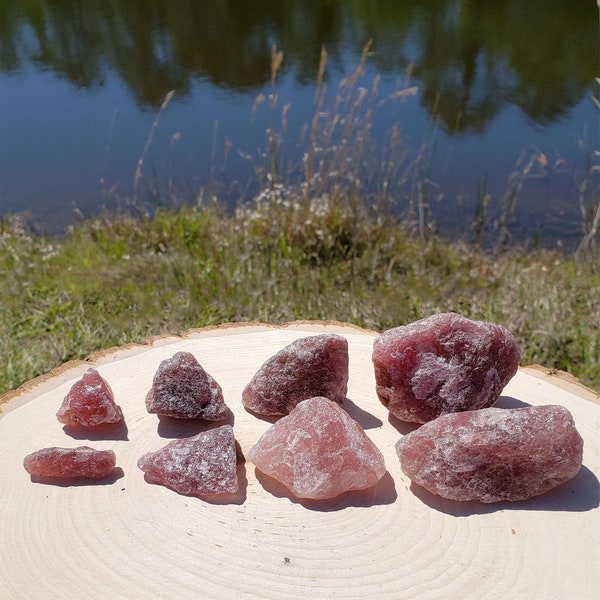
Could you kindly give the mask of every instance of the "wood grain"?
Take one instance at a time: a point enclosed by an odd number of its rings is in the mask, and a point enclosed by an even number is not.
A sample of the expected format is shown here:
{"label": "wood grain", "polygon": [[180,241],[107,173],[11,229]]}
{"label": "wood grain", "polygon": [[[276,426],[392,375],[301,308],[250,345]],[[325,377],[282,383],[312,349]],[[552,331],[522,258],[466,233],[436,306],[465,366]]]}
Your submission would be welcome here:
{"label": "wood grain", "polygon": [[[374,333],[341,323],[298,323],[279,328],[258,324],[207,329],[151,340],[148,344],[109,349],[84,361],[70,363],[2,398],[0,421],[0,549],[0,598],[226,598],[403,598],[515,599],[596,598],[600,583],[600,441],[600,406],[572,381],[555,386],[552,377],[521,368],[497,404],[505,407],[554,403],[568,407],[584,440],[584,466],[576,479],[545,495],[522,503],[485,505],[444,501],[411,484],[401,470],[394,451],[395,442],[414,427],[391,418],[376,398],[371,356]],[[237,496],[211,503],[147,483],[135,463],[142,454],[165,445],[171,438],[194,434],[203,426],[148,415],[143,402],[159,362],[181,350],[191,351],[222,386],[238,442],[245,453],[271,424],[244,411],[240,392],[264,360],[298,337],[326,331],[341,333],[350,341],[350,378],[346,409],[364,428],[385,456],[388,473],[375,488],[324,502],[299,502],[279,485],[256,472],[252,464],[240,465],[242,488]],[[96,484],[51,485],[32,481],[21,465],[24,455],[46,446],[83,446],[115,450],[121,471],[111,480]],[[54,416],[65,394],[91,363],[108,380],[125,415],[126,428],[91,436],[64,429]]]}

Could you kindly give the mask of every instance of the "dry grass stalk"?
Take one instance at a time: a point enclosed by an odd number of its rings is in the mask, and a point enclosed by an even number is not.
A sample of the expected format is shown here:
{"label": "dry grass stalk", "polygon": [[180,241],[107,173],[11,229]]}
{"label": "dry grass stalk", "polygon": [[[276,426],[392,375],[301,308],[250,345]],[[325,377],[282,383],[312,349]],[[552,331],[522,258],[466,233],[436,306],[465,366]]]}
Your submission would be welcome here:
{"label": "dry grass stalk", "polygon": [[271,84],[274,85],[279,70],[283,61],[283,52],[277,50],[276,45],[273,44],[271,51]]}
{"label": "dry grass stalk", "polygon": [[138,188],[142,175],[145,158],[151,146],[157,129],[159,125],[161,115],[166,109],[173,97],[175,92],[171,89],[165,96],[154,121],[141,155],[138,161],[133,183],[133,201],[135,202],[137,198]]}

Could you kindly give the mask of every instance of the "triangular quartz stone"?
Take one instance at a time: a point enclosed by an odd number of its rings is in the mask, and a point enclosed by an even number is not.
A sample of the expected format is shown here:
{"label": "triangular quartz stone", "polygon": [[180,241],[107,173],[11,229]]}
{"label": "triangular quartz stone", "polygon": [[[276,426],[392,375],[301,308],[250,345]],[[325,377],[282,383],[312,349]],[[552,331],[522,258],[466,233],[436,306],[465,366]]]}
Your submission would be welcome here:
{"label": "triangular quartz stone", "polygon": [[146,407],[149,413],[163,415],[177,418],[200,419],[211,421],[217,421],[224,420],[228,414],[228,410],[223,398],[222,389],[212,376],[206,372],[190,352],[178,352],[171,358],[161,362],[154,377],[152,387],[146,396]]}
{"label": "triangular quartz stone", "polygon": [[121,410],[116,404],[111,388],[95,369],[90,368],[83,375],[72,387],[63,402],[56,415],[58,420],[62,423],[69,426],[76,426],[91,427],[106,424],[116,423],[124,419]]}

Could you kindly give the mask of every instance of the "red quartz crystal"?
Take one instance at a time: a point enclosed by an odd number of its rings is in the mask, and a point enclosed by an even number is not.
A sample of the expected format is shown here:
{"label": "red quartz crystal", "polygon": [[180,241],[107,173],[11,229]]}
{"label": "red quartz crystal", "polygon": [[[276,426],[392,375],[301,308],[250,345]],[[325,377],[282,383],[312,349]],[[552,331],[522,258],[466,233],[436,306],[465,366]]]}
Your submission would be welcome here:
{"label": "red quartz crystal", "polygon": [[85,446],[73,448],[50,447],[42,449],[25,457],[23,463],[25,470],[32,476],[53,479],[82,478],[102,479],[111,475],[115,469],[116,461],[115,453],[110,450],[101,451]]}
{"label": "red quartz crystal", "polygon": [[100,375],[97,370],[90,368],[83,375],[71,388],[64,400],[56,415],[60,422],[70,426],[79,426],[88,427],[116,423],[124,419],[121,410],[115,402],[113,393],[109,385]]}
{"label": "red quartz crystal", "polygon": [[161,362],[154,377],[152,386],[146,397],[146,407],[148,412],[177,418],[200,419],[211,421],[219,421],[225,419],[229,413],[223,398],[222,389],[212,376],[206,372],[190,352],[178,352],[171,358]]}
{"label": "red quartz crystal", "polygon": [[424,425],[402,438],[395,446],[402,469],[410,479],[434,494],[450,499],[464,501],[475,500],[486,503],[501,501],[520,501],[544,493],[576,476],[582,464],[583,441],[576,429],[570,412],[562,406],[545,405],[514,409],[489,408],[444,415]]}
{"label": "red quartz crystal", "polygon": [[444,313],[425,318],[410,324],[385,331],[374,343],[373,359],[378,397],[394,416],[403,421],[425,423],[443,414],[488,407],[496,401],[504,387],[517,371],[520,359],[519,352],[513,335],[503,327],[495,323],[472,321],[454,313]]}
{"label": "red quartz crystal", "polygon": [[348,343],[345,338],[336,334],[323,334],[301,338],[291,343],[265,362],[243,391],[242,401],[245,408],[257,414],[266,415],[286,415],[300,402],[312,397],[323,396],[341,404],[346,397],[348,377]]}
{"label": "red quartz crystal", "polygon": [[165,486],[185,495],[202,496],[226,493],[234,493],[238,490],[237,457],[233,428],[229,425],[223,426],[200,433],[193,437],[175,440],[158,450],[144,455],[138,460],[138,466],[145,474],[147,481]]}
{"label": "red quartz crystal", "polygon": [[315,397],[301,402],[288,414],[273,424],[250,450],[247,457],[260,471],[284,484],[296,497],[321,500],[335,497],[349,490],[363,490],[376,484],[386,472],[383,456],[364,431],[339,405],[324,397]]}

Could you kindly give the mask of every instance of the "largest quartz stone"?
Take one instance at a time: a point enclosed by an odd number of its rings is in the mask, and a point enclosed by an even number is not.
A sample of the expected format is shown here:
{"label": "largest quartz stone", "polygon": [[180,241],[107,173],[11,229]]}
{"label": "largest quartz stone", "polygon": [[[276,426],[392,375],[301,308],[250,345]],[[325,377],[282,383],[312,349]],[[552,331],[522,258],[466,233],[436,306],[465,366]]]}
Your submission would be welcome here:
{"label": "largest quartz stone", "polygon": [[409,324],[385,331],[374,343],[373,359],[378,397],[394,416],[404,421],[424,423],[442,414],[488,407],[496,401],[502,390],[517,371],[520,359],[519,352],[513,335],[501,325],[489,322],[473,321],[454,313],[442,313]]}
{"label": "largest quartz stone", "polygon": [[363,490],[376,484],[386,471],[383,456],[364,431],[341,407],[324,397],[315,397],[301,402],[287,415],[275,423],[248,452],[247,457],[259,470],[281,482],[300,498],[321,500],[331,498],[350,490]]}
{"label": "largest quartz stone", "polygon": [[345,399],[349,374],[348,341],[338,334],[320,334],[299,339],[291,343],[266,361],[245,388],[242,395],[242,401],[245,408],[255,413],[263,415],[286,415],[300,402],[312,397],[323,396],[341,404]]}
{"label": "largest quartz stone", "polygon": [[396,446],[402,469],[412,480],[433,493],[449,499],[465,501],[472,500],[488,503],[505,500],[512,501],[524,500],[543,493],[573,478],[582,466],[583,441],[576,429],[570,412],[562,406],[545,405],[515,409],[490,408],[445,415],[423,425],[400,440]]}

